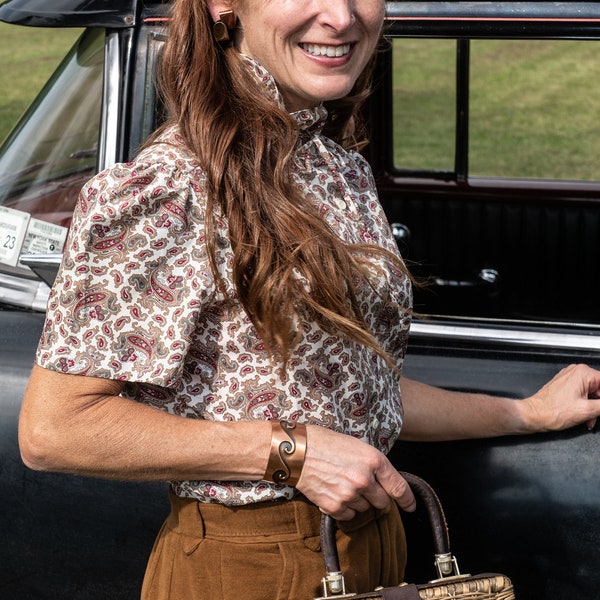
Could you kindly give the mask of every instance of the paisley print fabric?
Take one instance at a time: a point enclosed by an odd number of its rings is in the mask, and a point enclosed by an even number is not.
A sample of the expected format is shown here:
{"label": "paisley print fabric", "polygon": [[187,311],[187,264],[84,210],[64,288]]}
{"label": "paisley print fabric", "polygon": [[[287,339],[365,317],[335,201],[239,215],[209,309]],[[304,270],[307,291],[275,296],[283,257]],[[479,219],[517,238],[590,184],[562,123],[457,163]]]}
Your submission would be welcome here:
{"label": "paisley print fabric", "polygon": [[[216,285],[207,256],[205,220],[206,179],[201,167],[188,150],[174,127],[130,163],[114,165],[96,176],[83,188],[76,207],[61,269],[50,296],[46,321],[36,357],[40,366],[57,371],[125,381],[124,396],[183,417],[219,421],[284,418],[324,426],[360,438],[385,452],[390,449],[402,425],[402,413],[399,380],[408,334],[411,298],[410,281],[381,258],[374,267],[372,280],[359,288],[359,298],[367,322],[382,345],[397,361],[397,372],[371,350],[323,331],[312,322],[301,321],[302,339],[294,349],[286,372],[265,352],[260,338],[236,298],[231,278],[232,253],[226,221],[217,215],[217,266],[234,301],[228,304]],[[302,130],[295,159],[295,178],[325,220],[348,243],[369,242],[396,252],[396,246],[377,198],[370,167],[359,154],[346,152],[321,133],[328,112],[322,107],[293,114]],[[172,481],[174,493],[202,501],[232,504],[293,497],[293,488],[262,482]],[[278,99],[274,81],[258,64],[249,65]]]}

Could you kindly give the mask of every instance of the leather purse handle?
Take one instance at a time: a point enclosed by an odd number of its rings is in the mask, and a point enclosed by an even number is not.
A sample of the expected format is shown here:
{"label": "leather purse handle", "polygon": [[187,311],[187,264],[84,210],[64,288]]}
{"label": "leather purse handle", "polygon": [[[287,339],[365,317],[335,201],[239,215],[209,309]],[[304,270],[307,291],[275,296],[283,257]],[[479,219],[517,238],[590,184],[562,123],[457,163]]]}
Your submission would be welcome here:
{"label": "leather purse handle", "polygon": [[433,536],[433,542],[435,554],[440,555],[450,553],[450,544],[449,533],[446,519],[441,502],[434,490],[425,480],[413,474],[401,471],[400,474],[409,484],[412,490],[424,503],[428,514]]}
{"label": "leather purse handle", "polygon": [[[440,500],[431,486],[424,480],[413,474],[401,471],[400,475],[407,481],[414,494],[424,502],[428,515],[433,536],[433,543],[436,556],[450,556],[450,542],[446,518]],[[321,545],[326,571],[330,573],[340,573],[339,557],[336,544],[336,523],[332,517],[324,514],[321,518]],[[455,560],[453,565],[458,575]]]}

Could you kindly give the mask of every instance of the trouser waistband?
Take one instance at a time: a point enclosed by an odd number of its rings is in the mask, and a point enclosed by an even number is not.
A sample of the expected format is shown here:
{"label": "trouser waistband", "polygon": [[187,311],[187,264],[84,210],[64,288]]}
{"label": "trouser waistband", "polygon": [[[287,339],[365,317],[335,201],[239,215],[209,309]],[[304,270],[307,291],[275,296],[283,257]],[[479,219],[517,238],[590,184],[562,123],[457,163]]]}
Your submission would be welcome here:
{"label": "trouser waistband", "polygon": [[[215,539],[234,538],[246,541],[252,537],[257,541],[271,539],[275,536],[279,539],[303,539],[320,536],[321,511],[303,496],[299,495],[295,499],[261,502],[238,506],[227,506],[216,503],[205,503],[192,499],[179,497],[171,492],[170,496],[172,509],[170,526],[183,534]],[[338,523],[338,527],[345,532],[353,531],[376,519],[380,515],[388,512],[390,508],[381,510],[373,509],[357,514],[353,520]]]}

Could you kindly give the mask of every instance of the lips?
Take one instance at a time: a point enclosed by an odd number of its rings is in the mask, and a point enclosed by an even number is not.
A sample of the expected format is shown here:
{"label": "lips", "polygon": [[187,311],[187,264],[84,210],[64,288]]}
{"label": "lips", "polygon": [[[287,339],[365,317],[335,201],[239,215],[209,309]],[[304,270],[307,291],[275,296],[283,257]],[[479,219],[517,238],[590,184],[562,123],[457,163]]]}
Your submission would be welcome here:
{"label": "lips", "polygon": [[299,44],[303,50],[314,56],[321,56],[331,58],[337,58],[345,56],[350,53],[351,46],[350,44],[334,45],[323,45],[308,43]]}

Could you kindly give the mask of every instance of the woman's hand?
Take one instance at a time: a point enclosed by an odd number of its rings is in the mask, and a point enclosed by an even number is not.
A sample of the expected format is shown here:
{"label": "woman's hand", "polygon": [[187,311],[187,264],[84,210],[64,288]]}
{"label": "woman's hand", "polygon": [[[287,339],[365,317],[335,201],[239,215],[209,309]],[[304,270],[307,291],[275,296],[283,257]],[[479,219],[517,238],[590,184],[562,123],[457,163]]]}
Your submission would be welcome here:
{"label": "woman's hand", "polygon": [[525,432],[555,431],[563,430],[585,422],[589,430],[593,429],[600,414],[600,401],[596,398],[600,397],[600,372],[585,365],[580,364],[569,366],[563,369],[536,393],[520,402],[520,412]]}
{"label": "woman's hand", "polygon": [[415,509],[415,499],[409,486],[383,454],[371,446],[353,437],[335,432],[323,427],[307,426],[307,452],[301,477],[296,487],[301,492],[324,512],[339,520],[350,520],[356,513],[366,511],[369,507],[384,508],[393,500],[404,510],[411,511]]}

